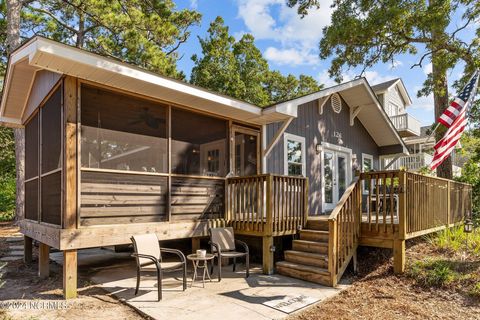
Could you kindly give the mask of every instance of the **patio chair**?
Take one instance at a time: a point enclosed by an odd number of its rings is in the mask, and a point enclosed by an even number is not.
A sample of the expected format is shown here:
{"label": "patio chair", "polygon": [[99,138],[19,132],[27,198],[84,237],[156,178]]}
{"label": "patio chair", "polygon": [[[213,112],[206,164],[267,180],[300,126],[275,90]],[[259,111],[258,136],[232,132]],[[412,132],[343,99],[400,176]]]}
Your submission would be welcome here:
{"label": "patio chair", "polygon": [[[162,277],[164,272],[168,272],[180,270],[183,270],[183,291],[185,291],[187,286],[186,275],[186,260],[184,255],[181,251],[176,249],[160,248],[158,237],[154,234],[146,234],[133,236],[131,238],[135,252],[131,255],[136,258],[137,264],[137,278],[135,294],[136,296],[138,293],[140,282],[140,273],[143,271],[157,271],[158,302],[162,299]],[[162,253],[169,253],[176,254],[180,259],[180,261],[170,262],[162,262]]]}
{"label": "patio chair", "polygon": [[[225,228],[210,228],[209,231],[210,239],[211,251],[215,256],[214,260],[217,259],[218,271],[218,280],[221,281],[222,258],[233,258],[233,272],[235,272],[236,266],[236,259],[240,257],[245,257],[246,269],[246,278],[250,277],[249,276],[249,250],[248,246],[245,242],[235,239],[233,229],[234,228],[230,227]],[[213,273],[214,262],[213,260],[211,268],[211,273]],[[242,246],[243,252],[236,250]]]}

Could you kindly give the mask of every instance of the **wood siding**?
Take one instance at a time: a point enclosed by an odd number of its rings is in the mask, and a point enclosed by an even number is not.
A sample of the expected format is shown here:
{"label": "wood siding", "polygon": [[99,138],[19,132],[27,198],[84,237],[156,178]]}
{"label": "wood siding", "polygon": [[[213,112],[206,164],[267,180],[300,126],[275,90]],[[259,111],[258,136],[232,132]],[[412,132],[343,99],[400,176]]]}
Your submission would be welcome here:
{"label": "wood siding", "polygon": [[42,102],[45,98],[50,92],[61,78],[61,74],[43,70],[37,72],[30,93],[23,116],[22,121],[25,122],[29,118]]}
{"label": "wood siding", "polygon": [[[350,126],[350,117],[349,108],[342,99],[342,111],[338,114],[333,111],[330,101],[327,101],[323,108],[323,114],[320,116],[317,100],[299,106],[298,111],[298,117],[294,119],[285,132],[305,137],[306,149],[306,175],[309,179],[309,214],[322,214],[322,192],[321,157],[316,152],[316,145],[324,142],[352,149],[352,153],[356,155],[356,163],[361,166],[362,153],[371,154],[374,159],[374,168],[378,169],[378,147],[363,125],[356,118],[353,126]],[[267,173],[284,174],[284,139],[282,137],[267,158]],[[275,123],[267,126],[267,144],[271,141],[275,133],[281,125],[280,123]],[[334,132],[338,132],[342,135],[341,139],[334,137]]]}

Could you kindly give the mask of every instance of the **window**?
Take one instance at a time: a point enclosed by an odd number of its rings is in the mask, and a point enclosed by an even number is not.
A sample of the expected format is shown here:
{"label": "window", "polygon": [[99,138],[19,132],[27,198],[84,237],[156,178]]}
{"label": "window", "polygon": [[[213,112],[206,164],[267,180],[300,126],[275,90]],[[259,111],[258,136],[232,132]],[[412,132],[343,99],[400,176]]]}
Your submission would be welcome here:
{"label": "window", "polygon": [[387,102],[389,103],[387,104],[385,110],[388,116],[394,116],[398,115],[399,111],[399,108],[395,103],[391,102]]}
{"label": "window", "polygon": [[90,168],[157,173],[167,173],[167,107],[163,105],[146,100],[87,86],[82,86],[82,106],[81,111],[82,131],[81,160],[83,168]]}
{"label": "window", "polygon": [[[362,172],[368,172],[373,170],[373,156],[368,154],[363,154],[362,152]],[[369,181],[364,181],[363,186],[364,193],[368,193],[369,191]]]}
{"label": "window", "polygon": [[205,176],[214,176],[225,177],[227,172],[227,166],[226,161],[228,121],[203,115],[178,108],[172,108],[172,128],[171,132],[172,166],[172,172],[178,174]]}
{"label": "window", "polygon": [[286,175],[295,176],[305,176],[305,138],[291,134],[284,134],[284,147],[285,151],[284,158],[284,170]]}
{"label": "window", "polygon": [[234,140],[235,146],[234,153],[235,151],[234,158],[235,159],[234,166],[234,174],[237,176],[246,176],[253,175],[257,174],[258,169],[258,165],[259,141],[259,133],[253,130],[242,128],[234,128]]}

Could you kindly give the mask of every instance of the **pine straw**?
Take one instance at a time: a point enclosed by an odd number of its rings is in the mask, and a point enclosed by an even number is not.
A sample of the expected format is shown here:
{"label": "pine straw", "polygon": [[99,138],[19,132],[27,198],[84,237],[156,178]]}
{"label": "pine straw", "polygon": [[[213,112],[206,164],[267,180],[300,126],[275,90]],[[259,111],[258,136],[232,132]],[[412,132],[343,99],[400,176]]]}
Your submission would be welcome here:
{"label": "pine straw", "polygon": [[[361,248],[358,253],[359,265],[359,272],[357,276],[348,275],[353,281],[353,285],[335,297],[290,317],[289,320],[324,319],[440,319],[480,319],[480,299],[469,296],[454,286],[443,288],[426,288],[419,285],[415,280],[405,276],[397,276],[393,274],[393,268],[390,250],[383,249]],[[445,258],[435,251],[432,245],[425,241],[417,240],[413,242],[407,242],[407,261],[411,263],[416,260],[423,259],[427,256],[441,258]]]}

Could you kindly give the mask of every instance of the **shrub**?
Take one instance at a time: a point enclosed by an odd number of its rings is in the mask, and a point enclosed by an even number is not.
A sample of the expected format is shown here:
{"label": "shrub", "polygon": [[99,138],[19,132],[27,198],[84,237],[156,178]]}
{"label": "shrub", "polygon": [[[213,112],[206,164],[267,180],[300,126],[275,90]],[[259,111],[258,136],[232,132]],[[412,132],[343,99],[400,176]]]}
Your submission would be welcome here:
{"label": "shrub", "polygon": [[468,234],[463,231],[463,225],[452,228],[446,229],[428,237],[428,241],[435,247],[443,251],[448,252],[452,254],[459,254],[457,253],[480,257],[480,231],[478,228],[473,231],[475,232]]}
{"label": "shrub", "polygon": [[419,284],[423,286],[431,286],[440,287],[445,286],[451,283],[458,278],[459,278],[459,274],[454,271],[450,262],[443,260],[432,260],[431,259],[427,260],[417,261],[408,269],[407,274],[415,280]]}
{"label": "shrub", "polygon": [[14,177],[0,179],[0,221],[9,221],[14,219],[15,213],[15,205],[16,185]]}

